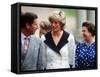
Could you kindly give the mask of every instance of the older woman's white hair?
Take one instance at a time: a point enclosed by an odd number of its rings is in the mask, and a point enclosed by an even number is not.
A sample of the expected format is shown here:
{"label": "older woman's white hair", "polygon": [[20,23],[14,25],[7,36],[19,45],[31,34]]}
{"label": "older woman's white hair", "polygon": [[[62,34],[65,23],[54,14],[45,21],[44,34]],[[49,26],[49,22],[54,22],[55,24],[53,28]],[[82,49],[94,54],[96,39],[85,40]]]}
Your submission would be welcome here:
{"label": "older woman's white hair", "polygon": [[55,10],[55,12],[54,10],[50,16],[49,15],[49,20],[50,22],[54,21],[58,21],[61,22],[62,26],[61,24],[61,28],[63,29],[65,24],[66,24],[66,18],[65,13],[61,10]]}

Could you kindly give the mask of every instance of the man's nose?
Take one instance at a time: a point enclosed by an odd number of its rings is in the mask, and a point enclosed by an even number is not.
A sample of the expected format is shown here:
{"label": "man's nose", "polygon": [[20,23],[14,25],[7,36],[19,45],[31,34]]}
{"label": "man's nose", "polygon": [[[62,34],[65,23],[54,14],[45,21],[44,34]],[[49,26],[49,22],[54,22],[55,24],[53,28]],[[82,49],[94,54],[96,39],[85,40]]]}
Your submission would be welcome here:
{"label": "man's nose", "polygon": [[38,29],[38,27],[39,29],[38,24],[36,28]]}
{"label": "man's nose", "polygon": [[38,25],[35,25],[35,29],[38,29]]}

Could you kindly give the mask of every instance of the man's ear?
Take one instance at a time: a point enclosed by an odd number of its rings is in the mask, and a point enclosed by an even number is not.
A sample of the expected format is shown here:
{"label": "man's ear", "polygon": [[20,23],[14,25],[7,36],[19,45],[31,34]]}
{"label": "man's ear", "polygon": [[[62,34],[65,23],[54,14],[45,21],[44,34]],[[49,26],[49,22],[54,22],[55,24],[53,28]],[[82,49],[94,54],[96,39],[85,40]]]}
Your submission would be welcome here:
{"label": "man's ear", "polygon": [[30,27],[29,23],[26,23],[26,28],[29,29]]}

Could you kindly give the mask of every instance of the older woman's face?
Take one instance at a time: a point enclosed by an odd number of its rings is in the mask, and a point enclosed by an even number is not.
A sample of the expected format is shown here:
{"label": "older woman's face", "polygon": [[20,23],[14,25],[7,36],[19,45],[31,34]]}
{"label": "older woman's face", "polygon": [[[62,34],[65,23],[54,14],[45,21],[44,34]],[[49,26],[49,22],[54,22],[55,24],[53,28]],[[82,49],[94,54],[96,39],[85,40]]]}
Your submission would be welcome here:
{"label": "older woman's face", "polygon": [[82,31],[83,39],[85,40],[89,40],[92,36],[92,34],[88,31],[87,27],[82,27]]}
{"label": "older woman's face", "polygon": [[57,32],[55,31],[60,31],[61,29],[61,23],[58,21],[52,21],[51,24],[52,31]]}

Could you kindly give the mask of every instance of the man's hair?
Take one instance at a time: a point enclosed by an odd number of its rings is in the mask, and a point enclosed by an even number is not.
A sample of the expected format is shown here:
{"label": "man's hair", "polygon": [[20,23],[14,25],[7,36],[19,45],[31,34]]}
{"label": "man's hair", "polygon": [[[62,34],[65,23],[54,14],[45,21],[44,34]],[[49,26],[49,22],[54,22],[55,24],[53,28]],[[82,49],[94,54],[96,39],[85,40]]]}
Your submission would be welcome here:
{"label": "man's hair", "polygon": [[28,23],[31,27],[31,25],[34,21],[34,20],[38,18],[38,16],[37,15],[33,13],[28,12],[26,13],[22,13],[21,16],[21,28],[25,28],[26,27],[26,23]]}
{"label": "man's hair", "polygon": [[95,25],[93,23],[89,22],[83,22],[82,27],[87,27],[88,31],[93,35],[91,36],[95,36]]}

